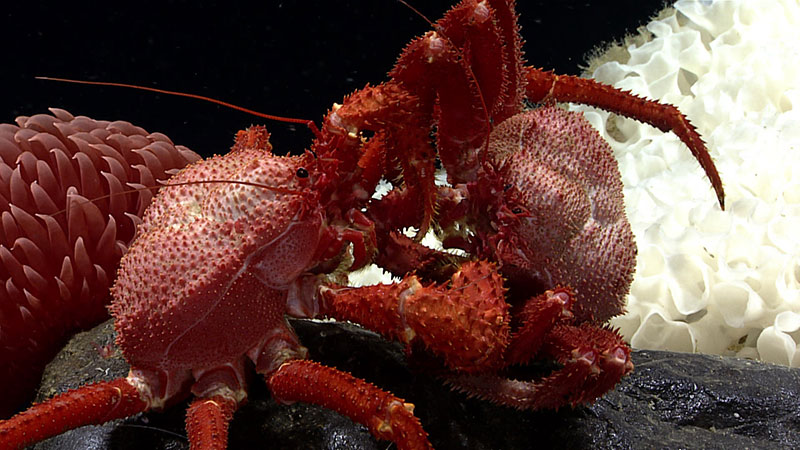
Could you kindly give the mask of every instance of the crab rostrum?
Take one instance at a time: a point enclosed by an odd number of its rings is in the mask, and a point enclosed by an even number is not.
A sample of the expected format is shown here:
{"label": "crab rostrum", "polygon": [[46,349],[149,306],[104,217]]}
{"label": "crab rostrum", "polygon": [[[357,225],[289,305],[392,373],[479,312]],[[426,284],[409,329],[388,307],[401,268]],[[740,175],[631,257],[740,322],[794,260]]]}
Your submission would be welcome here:
{"label": "crab rostrum", "polygon": [[[310,361],[285,317],[328,317],[351,320],[406,344],[411,357],[466,392],[522,408],[558,407],[595,401],[632,369],[629,346],[603,322],[620,312],[632,276],[635,247],[623,210],[620,177],[608,147],[579,115],[556,109],[554,101],[576,101],[600,106],[675,132],[697,157],[723,202],[720,180],[699,136],[677,110],[591,81],[559,76],[523,66],[513,0],[463,1],[451,9],[430,32],[410,42],[386,83],[358,90],[328,112],[310,150],[298,157],[273,156],[266,130],[258,126],[239,133],[231,153],[193,164],[171,179],[147,210],[138,236],[122,260],[111,304],[120,347],[132,367],[127,377],[70,391],[0,423],[0,443],[17,448],[80,425],[97,423],[171,405],[192,394],[186,428],[193,448],[224,448],[233,411],[246,399],[245,372],[252,362],[278,402],[304,401],[331,408],[367,426],[373,435],[408,450],[431,447],[410,403],[342,371]],[[374,260],[402,278],[394,284],[353,288],[338,284],[346,274]],[[507,368],[534,360],[556,361],[560,366],[536,380],[508,380]],[[429,229],[437,230],[447,247],[461,249],[461,256],[428,249],[399,232],[409,224],[418,227],[418,239]],[[381,200],[371,200],[379,179],[402,177],[403,184]],[[434,171],[437,158],[447,172],[449,186],[435,186]],[[523,112],[524,99],[547,104],[534,112]]]}

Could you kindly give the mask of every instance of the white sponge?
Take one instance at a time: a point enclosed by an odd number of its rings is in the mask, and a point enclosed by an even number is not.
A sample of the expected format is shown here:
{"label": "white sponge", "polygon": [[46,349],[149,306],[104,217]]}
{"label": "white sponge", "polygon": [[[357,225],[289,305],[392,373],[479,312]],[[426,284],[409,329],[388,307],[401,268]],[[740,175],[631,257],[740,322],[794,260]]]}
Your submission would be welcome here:
{"label": "white sponge", "polygon": [[600,81],[678,106],[705,139],[725,186],[727,211],[720,211],[710,184],[688,149],[671,133],[664,134],[654,128],[586,107],[576,106],[612,145],[623,176],[627,211],[639,248],[637,271],[628,302],[628,314],[613,320],[634,347],[746,356],[791,366],[800,365],[800,136],[800,4],[795,0],[677,1],[674,13],[646,25],[653,38],[646,44],[628,49],[631,58],[626,62],[610,62],[598,67],[592,76]]}

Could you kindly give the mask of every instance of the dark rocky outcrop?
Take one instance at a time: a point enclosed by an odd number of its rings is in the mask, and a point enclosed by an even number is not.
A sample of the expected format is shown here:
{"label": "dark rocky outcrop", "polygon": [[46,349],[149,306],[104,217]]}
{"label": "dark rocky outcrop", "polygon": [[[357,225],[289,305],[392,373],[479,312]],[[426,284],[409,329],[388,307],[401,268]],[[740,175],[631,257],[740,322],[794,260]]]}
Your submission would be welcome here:
{"label": "dark rocky outcrop", "polygon": [[[658,351],[634,351],[635,370],[616,389],[591,406],[557,411],[521,412],[452,392],[434,377],[407,369],[402,348],[351,325],[294,321],[295,328],[314,359],[347,370],[414,403],[418,414],[436,449],[600,448],[605,449],[653,448],[800,448],[800,370],[739,359]],[[374,440],[365,428],[333,412],[307,404],[279,405],[271,400],[262,381],[253,376],[250,401],[237,412],[230,430],[229,449],[259,448],[386,449],[387,443]],[[38,445],[37,449],[188,449],[183,422],[186,404],[182,403],[163,413],[150,413],[98,427],[87,427],[69,432]],[[126,375],[127,369],[117,350],[111,358],[102,358],[98,349],[111,342],[112,326],[108,323],[76,337],[49,368],[41,393],[48,395],[94,380]]]}

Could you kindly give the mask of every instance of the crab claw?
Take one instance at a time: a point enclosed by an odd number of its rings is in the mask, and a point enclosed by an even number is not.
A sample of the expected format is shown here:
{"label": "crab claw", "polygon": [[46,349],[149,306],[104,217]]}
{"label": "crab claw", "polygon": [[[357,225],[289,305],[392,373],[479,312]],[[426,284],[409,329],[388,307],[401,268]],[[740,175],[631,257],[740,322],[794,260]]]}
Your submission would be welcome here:
{"label": "crab claw", "polygon": [[434,354],[444,359],[446,365],[453,370],[472,372],[500,367],[510,332],[508,306],[504,299],[505,290],[500,276],[493,264],[483,261],[464,263],[448,283],[423,285],[416,275],[408,275],[401,282],[390,285],[379,285],[354,288],[343,287],[323,288],[321,295],[325,304],[323,313],[340,320],[348,320],[358,323],[387,337],[410,345],[414,342],[420,342]]}

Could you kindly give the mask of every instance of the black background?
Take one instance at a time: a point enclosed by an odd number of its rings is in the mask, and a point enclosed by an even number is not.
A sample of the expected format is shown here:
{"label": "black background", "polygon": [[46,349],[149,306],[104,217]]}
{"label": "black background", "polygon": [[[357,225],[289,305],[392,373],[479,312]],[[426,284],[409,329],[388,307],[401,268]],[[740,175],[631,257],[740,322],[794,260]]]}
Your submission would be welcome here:
{"label": "black background", "polygon": [[[3,10],[0,31],[3,47],[0,63],[0,122],[10,122],[18,115],[31,115],[55,106],[98,119],[128,120],[151,131],[159,131],[204,155],[227,152],[235,131],[265,120],[207,103],[134,90],[37,81],[34,75],[132,83],[211,96],[263,112],[319,121],[330,105],[364,84],[382,82],[402,48],[413,37],[429,30],[429,25],[397,0],[215,2],[182,1],[122,3],[101,3],[97,6],[72,2],[13,2]],[[601,42],[619,38],[643,23],[662,6],[663,0],[533,1],[517,0],[528,64],[577,75],[585,54]],[[311,135],[305,127],[266,122],[277,152],[297,151],[310,144]],[[454,0],[409,0],[433,21],[440,17]]]}

